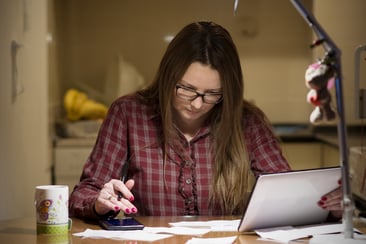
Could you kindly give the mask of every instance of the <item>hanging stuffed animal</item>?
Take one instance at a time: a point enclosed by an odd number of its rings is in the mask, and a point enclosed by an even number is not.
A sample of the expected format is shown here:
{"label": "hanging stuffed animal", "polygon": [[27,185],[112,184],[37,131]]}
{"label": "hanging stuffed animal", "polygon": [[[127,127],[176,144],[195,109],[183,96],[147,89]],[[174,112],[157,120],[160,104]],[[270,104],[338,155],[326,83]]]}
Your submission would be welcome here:
{"label": "hanging stuffed animal", "polygon": [[327,64],[323,60],[309,65],[305,73],[305,81],[306,85],[310,90],[307,95],[307,102],[314,105],[315,107],[310,116],[310,123],[318,123],[324,120],[327,121],[334,120],[336,117],[336,113],[331,105],[331,95],[329,89],[333,86],[334,80],[334,72],[331,66]]}

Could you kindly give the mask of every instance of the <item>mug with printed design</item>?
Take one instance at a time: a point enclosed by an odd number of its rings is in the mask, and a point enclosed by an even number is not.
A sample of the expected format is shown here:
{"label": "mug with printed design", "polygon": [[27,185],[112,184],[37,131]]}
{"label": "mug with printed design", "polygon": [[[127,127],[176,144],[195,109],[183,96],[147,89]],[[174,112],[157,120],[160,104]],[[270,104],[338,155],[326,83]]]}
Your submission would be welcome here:
{"label": "mug with printed design", "polygon": [[40,186],[36,186],[35,193],[36,222],[37,226],[37,234],[67,234],[71,227],[71,221],[68,216],[69,191],[68,186],[64,185],[42,185]]}

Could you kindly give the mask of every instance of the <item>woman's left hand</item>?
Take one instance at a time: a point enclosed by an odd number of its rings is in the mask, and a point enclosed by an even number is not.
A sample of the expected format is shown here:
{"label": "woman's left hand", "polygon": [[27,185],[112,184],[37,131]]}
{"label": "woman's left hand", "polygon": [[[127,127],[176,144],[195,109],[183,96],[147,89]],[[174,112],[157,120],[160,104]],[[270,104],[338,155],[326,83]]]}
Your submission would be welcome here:
{"label": "woman's left hand", "polygon": [[340,185],[339,187],[332,191],[322,196],[320,200],[318,201],[318,205],[323,209],[331,211],[332,215],[336,218],[340,218],[342,217],[343,209],[342,204],[343,198],[342,189]]}

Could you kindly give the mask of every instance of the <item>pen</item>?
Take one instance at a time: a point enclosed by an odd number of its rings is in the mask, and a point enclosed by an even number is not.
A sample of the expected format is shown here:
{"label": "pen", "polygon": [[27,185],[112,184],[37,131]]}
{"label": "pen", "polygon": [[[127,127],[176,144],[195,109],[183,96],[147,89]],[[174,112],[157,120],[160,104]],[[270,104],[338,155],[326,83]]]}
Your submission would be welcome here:
{"label": "pen", "polygon": [[[125,163],[122,168],[121,175],[121,176],[120,180],[124,183],[125,183],[127,179],[127,175],[129,166],[129,162],[128,161],[126,162]],[[118,192],[118,196],[117,199],[119,200],[123,199],[121,198],[123,197],[121,192]]]}

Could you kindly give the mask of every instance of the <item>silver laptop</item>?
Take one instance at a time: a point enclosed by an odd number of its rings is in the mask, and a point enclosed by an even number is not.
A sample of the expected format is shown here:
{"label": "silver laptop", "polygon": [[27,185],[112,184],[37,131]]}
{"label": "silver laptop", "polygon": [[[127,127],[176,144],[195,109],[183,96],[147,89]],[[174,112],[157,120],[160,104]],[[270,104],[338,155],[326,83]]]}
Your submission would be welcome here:
{"label": "silver laptop", "polygon": [[339,166],[332,168],[323,168],[261,175],[257,180],[253,188],[248,204],[239,224],[238,232],[249,232],[257,229],[287,226],[294,226],[314,224],[318,224],[325,221],[329,212],[319,207],[317,203],[323,195],[337,188],[338,182],[341,178],[341,170]]}

